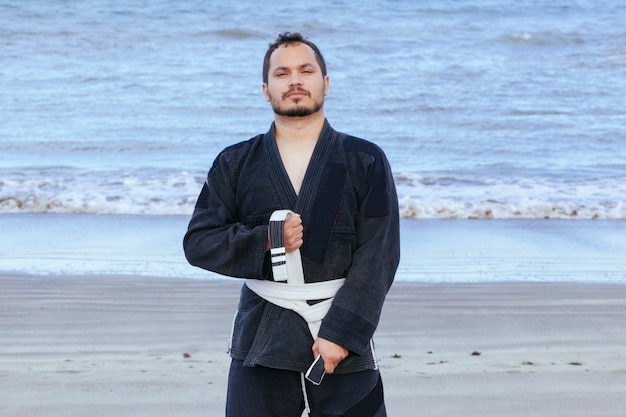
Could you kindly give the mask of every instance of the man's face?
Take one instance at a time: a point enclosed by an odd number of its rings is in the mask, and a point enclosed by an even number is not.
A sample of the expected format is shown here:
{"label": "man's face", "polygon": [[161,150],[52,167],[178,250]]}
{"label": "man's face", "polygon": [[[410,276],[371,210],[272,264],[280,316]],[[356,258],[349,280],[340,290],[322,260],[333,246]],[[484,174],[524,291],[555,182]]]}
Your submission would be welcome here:
{"label": "man's face", "polygon": [[323,107],[324,99],[329,87],[329,76],[323,76],[319,65],[316,60],[314,51],[306,44],[295,44],[280,47],[273,52],[270,58],[270,64],[267,84],[263,84],[263,91],[267,99],[271,104],[274,111],[277,115],[292,117],[304,117],[315,113]]}

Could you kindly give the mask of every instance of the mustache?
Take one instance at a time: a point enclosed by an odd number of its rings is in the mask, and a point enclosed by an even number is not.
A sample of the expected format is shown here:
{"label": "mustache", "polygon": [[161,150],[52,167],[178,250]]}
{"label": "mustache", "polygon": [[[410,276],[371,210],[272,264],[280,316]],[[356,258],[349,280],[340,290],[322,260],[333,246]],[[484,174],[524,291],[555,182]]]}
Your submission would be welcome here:
{"label": "mustache", "polygon": [[301,87],[294,87],[292,88],[291,88],[286,92],[282,95],[283,100],[284,99],[294,92],[298,92],[303,93],[310,97],[311,95],[309,91]]}

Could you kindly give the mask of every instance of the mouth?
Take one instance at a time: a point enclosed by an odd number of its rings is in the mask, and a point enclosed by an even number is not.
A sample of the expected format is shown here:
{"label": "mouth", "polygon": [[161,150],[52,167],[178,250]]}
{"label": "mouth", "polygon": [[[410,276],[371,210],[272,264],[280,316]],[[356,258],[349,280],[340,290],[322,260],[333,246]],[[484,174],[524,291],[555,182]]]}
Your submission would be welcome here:
{"label": "mouth", "polygon": [[310,95],[308,91],[302,88],[293,88],[295,89],[291,89],[284,94],[283,98],[293,97],[297,97],[302,96],[309,97]]}

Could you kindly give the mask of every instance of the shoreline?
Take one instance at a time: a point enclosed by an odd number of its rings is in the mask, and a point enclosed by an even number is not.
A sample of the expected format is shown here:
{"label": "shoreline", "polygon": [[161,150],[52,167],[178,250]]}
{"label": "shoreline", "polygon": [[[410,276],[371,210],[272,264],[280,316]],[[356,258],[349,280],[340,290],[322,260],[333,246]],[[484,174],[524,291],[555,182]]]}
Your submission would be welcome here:
{"label": "shoreline", "polygon": [[[618,220],[401,220],[401,259],[395,281],[434,282],[478,282],[509,281],[626,283],[626,221]],[[143,216],[68,214],[0,214],[0,226],[5,238],[0,240],[0,273],[23,273],[35,275],[117,275],[218,280],[225,277],[190,266],[185,259],[182,248],[182,240],[190,218],[183,216]]]}
{"label": "shoreline", "polygon": [[[460,284],[396,282],[390,291],[375,338],[390,416],[555,416],[621,416],[626,406],[626,353],[626,286],[619,284],[501,282]],[[0,413],[4,416],[54,416],[75,417],[96,413],[101,417],[124,415],[153,417],[180,414],[192,416],[223,414],[229,358],[225,351],[241,282],[237,280],[162,279],[137,276],[30,276],[0,275],[0,334]]]}

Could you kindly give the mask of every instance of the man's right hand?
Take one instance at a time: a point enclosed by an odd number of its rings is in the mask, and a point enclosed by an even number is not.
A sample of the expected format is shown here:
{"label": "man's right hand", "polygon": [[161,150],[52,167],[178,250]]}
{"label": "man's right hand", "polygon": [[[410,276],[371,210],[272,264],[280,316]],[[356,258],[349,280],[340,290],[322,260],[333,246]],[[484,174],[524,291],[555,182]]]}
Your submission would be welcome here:
{"label": "man's right hand", "polygon": [[[290,253],[301,247],[303,243],[303,226],[300,214],[294,213],[289,215],[288,215],[284,223],[284,240],[286,253]],[[268,238],[266,250],[269,251],[271,246],[270,242],[269,231],[268,229]]]}
{"label": "man's right hand", "polygon": [[286,217],[284,225],[284,237],[285,249],[286,253],[292,252],[300,248],[303,244],[303,229],[302,220],[300,214],[294,213]]}

